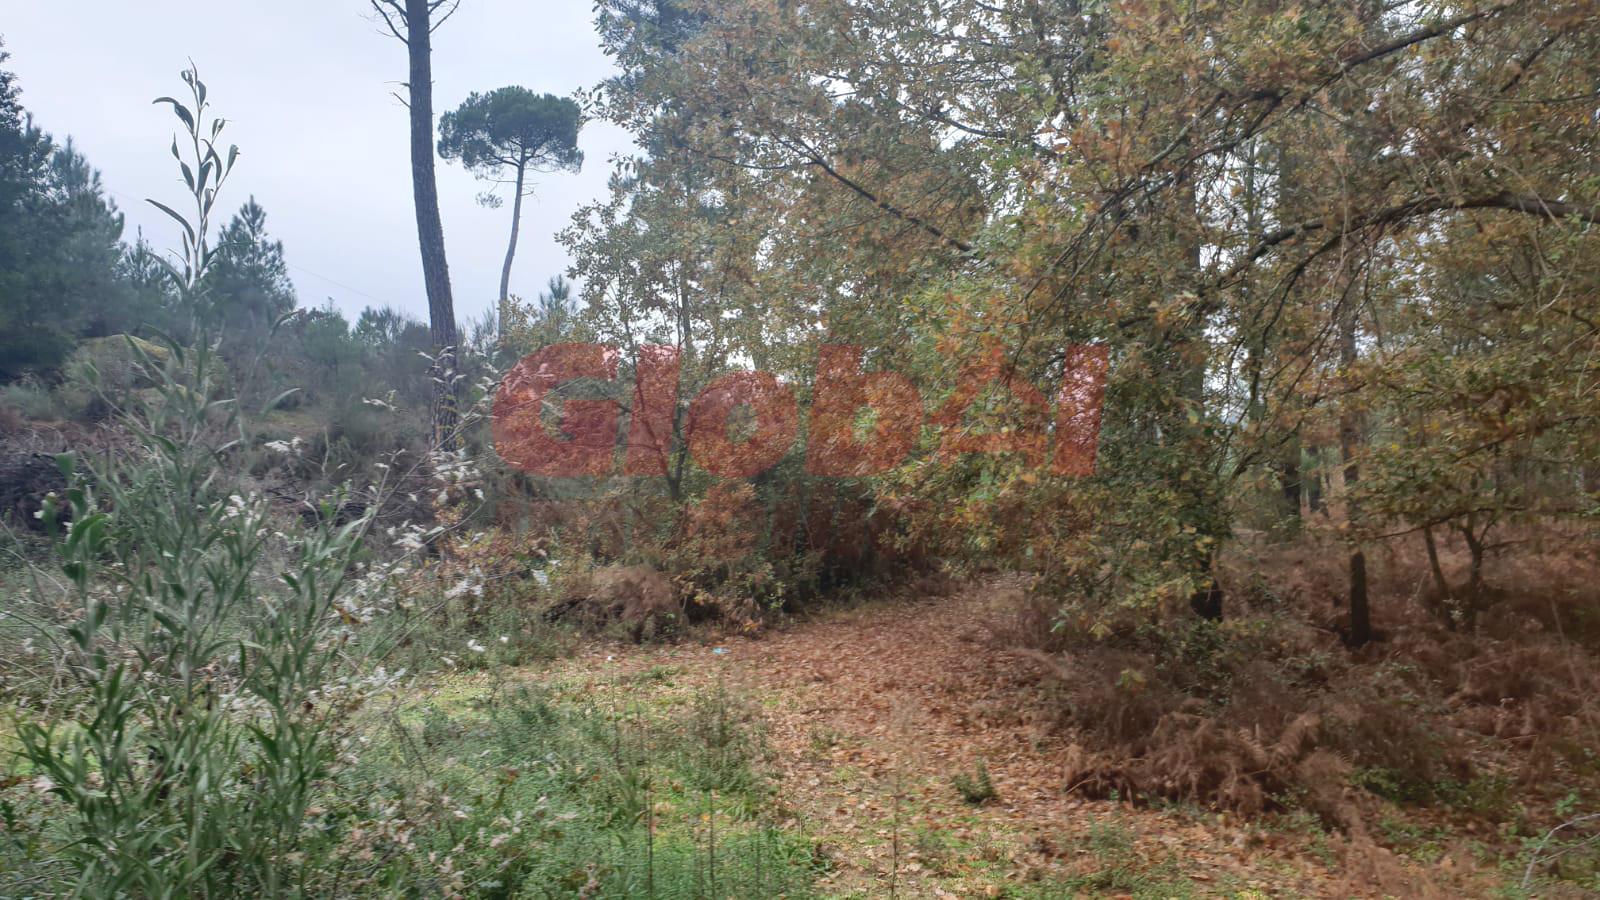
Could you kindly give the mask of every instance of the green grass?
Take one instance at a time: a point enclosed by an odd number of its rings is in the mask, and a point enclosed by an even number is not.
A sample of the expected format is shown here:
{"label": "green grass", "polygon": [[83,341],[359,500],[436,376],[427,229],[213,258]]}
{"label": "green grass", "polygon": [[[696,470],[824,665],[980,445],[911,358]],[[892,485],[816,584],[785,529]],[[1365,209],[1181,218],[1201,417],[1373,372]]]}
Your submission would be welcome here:
{"label": "green grass", "polygon": [[[660,668],[638,675],[550,683],[528,680],[528,670],[495,669],[435,677],[364,710],[340,767],[319,790],[305,827],[318,836],[311,851],[321,860],[304,889],[308,895],[639,898],[812,897],[821,867],[806,836],[780,822],[772,786],[764,771],[766,749],[754,706],[719,684],[696,690],[674,688],[671,669]],[[63,876],[52,862],[59,849],[52,818],[53,801],[22,782],[0,792],[0,894]]]}
{"label": "green grass", "polygon": [[[349,798],[333,817],[347,836],[359,832],[374,859],[388,859],[362,873],[363,887],[382,893],[462,890],[471,895],[501,897],[593,896],[674,898],[811,896],[817,865],[806,840],[772,822],[772,790],[760,769],[763,751],[759,725],[745,702],[717,685],[678,705],[640,701],[628,687],[640,680],[634,675],[597,689],[523,682],[444,683],[436,694],[387,713],[333,796]],[[401,841],[367,835],[395,835],[400,823],[427,822]],[[666,671],[645,674],[651,683],[666,683]]]}

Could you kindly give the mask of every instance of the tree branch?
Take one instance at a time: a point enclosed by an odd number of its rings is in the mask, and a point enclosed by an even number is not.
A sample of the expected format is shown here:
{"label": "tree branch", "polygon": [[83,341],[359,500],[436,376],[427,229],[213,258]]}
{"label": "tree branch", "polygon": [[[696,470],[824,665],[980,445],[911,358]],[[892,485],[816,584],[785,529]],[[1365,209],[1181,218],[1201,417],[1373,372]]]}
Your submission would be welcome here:
{"label": "tree branch", "polygon": [[862,185],[837,170],[827,162],[819,152],[803,143],[797,142],[803,156],[814,166],[882,211],[922,230],[939,240],[965,253],[970,253],[973,248],[971,244],[948,235],[936,226],[908,212],[902,210],[878,196]]}
{"label": "tree branch", "polygon": [[1372,49],[1347,57],[1341,61],[1339,74],[1344,74],[1357,67],[1382,58],[1414,45],[1449,33],[1462,26],[1498,13],[1518,4],[1522,0],[1504,0],[1478,11],[1467,13],[1421,28]]}
{"label": "tree branch", "polygon": [[397,0],[369,0],[372,8],[393,36],[404,44],[409,45],[409,40],[405,33],[397,22],[408,25],[404,8]]}
{"label": "tree branch", "polygon": [[[1502,191],[1497,193],[1468,198],[1422,197],[1349,220],[1318,253],[1325,252],[1348,235],[1374,227],[1398,224],[1412,218],[1448,210],[1495,209],[1525,213],[1557,221],[1574,218],[1589,225],[1600,225],[1600,208],[1544,198],[1537,195]],[[1214,282],[1218,287],[1225,286],[1277,246],[1304,236],[1326,230],[1329,223],[1321,218],[1285,226],[1267,234]]]}
{"label": "tree branch", "polygon": [[[434,32],[458,11],[462,0],[435,0],[428,8],[431,23],[429,29],[430,34]],[[448,7],[444,13],[435,20],[432,15],[440,9]]]}

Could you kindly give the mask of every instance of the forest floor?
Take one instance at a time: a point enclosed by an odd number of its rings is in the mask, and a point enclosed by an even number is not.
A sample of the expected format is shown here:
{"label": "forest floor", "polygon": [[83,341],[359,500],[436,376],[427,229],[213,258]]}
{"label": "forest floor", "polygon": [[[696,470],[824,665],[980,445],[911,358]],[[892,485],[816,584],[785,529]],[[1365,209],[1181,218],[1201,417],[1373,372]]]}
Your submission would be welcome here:
{"label": "forest floor", "polygon": [[[759,709],[765,736],[765,765],[775,786],[771,815],[787,830],[801,830],[828,865],[819,887],[830,897],[1271,897],[1493,896],[1504,876],[1467,835],[1438,834],[1422,853],[1327,831],[1304,815],[1243,821],[1191,806],[1077,799],[1062,780],[1074,746],[1054,729],[1049,697],[1032,666],[1004,652],[979,623],[990,621],[1017,588],[1002,578],[968,585],[946,595],[892,599],[827,612],[765,633],[653,647],[592,641],[558,662],[511,672],[599,706],[674,707],[715,688]],[[976,781],[981,764],[992,781],[994,798],[976,805],[952,784],[962,774]],[[456,678],[506,678],[480,673]]]}

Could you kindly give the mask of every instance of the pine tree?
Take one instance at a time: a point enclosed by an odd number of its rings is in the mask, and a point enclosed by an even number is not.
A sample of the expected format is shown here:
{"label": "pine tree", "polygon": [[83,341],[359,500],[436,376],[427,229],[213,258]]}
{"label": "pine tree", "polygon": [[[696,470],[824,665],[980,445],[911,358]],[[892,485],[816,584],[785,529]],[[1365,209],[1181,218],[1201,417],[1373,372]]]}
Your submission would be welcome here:
{"label": "pine tree", "polygon": [[220,328],[225,343],[234,345],[261,340],[278,318],[296,307],[296,296],[287,272],[283,243],[268,237],[265,209],[252,196],[222,231],[218,243],[218,257],[210,274],[206,298],[211,327]]}

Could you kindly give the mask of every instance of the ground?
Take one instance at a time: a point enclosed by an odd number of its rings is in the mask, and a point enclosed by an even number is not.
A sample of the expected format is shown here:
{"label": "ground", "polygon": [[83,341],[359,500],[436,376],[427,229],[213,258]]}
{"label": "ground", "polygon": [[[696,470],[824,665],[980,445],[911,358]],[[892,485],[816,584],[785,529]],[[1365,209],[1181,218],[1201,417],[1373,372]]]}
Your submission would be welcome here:
{"label": "ground", "polygon": [[[726,637],[659,646],[593,642],[555,664],[518,670],[516,677],[536,680],[599,704],[679,704],[714,687],[741,697],[761,709],[780,824],[804,832],[830,867],[820,886],[829,896],[868,897],[1485,896],[1495,892],[1496,873],[1467,850],[1471,843],[1443,838],[1425,854],[1400,854],[1374,843],[1358,843],[1293,816],[1247,822],[1195,809],[1076,799],[1061,778],[1072,742],[1054,730],[1048,696],[1029,666],[997,649],[981,626],[1015,587],[999,578],[942,595],[880,602],[831,612],[759,635]],[[952,783],[962,775],[975,795],[981,766],[992,782],[993,799],[969,803]]]}

